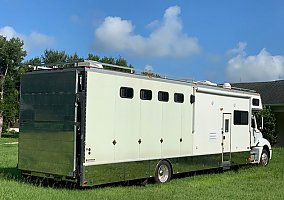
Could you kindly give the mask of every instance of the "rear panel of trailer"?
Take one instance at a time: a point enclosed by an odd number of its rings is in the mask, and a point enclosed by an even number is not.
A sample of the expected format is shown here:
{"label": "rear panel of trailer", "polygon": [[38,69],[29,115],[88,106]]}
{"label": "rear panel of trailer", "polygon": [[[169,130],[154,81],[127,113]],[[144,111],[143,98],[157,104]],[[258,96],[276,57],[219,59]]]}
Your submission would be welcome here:
{"label": "rear panel of trailer", "polygon": [[18,167],[25,173],[33,175],[46,176],[54,175],[55,176],[62,176],[73,177],[76,168],[75,163],[75,137],[76,139],[75,130],[76,109],[75,105],[77,81],[77,70],[55,71],[39,71],[28,73],[22,76],[21,83],[20,118],[19,150]]}

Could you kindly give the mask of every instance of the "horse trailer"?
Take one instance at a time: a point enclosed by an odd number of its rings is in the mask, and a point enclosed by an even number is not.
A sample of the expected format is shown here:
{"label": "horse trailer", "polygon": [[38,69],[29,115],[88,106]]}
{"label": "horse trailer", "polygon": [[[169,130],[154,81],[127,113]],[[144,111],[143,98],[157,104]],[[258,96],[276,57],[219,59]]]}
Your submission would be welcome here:
{"label": "horse trailer", "polygon": [[[130,180],[154,177],[157,182],[166,182],[175,174],[213,168],[219,168],[228,169],[232,166],[251,163],[267,165],[272,155],[271,145],[263,136],[256,124],[255,113],[262,109],[261,96],[255,92],[231,87],[230,84],[218,85],[207,82],[200,82],[172,79],[149,73],[138,73],[134,69],[122,67],[91,61],[84,61],[71,68],[63,68],[34,70],[23,75],[21,79],[20,110],[20,126],[18,160],[18,167],[24,175],[40,177],[74,182],[83,187]],[[107,70],[105,66],[114,67],[121,71]]]}

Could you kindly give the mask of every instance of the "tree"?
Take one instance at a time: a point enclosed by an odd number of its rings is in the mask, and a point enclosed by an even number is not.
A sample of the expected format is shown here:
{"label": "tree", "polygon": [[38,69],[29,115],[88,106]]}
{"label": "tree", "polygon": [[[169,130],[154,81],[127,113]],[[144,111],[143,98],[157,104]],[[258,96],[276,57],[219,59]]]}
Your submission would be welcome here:
{"label": "tree", "polygon": [[[36,57],[26,62],[25,63],[26,67],[27,65],[31,65],[52,64],[50,65],[55,64],[59,67],[73,67],[74,65],[69,63],[79,62],[84,61],[84,58],[79,56],[76,52],[72,55],[68,55],[65,51],[60,51],[47,49],[41,57]],[[123,66],[131,68],[133,68],[133,66],[128,64],[126,60],[123,57],[119,56],[118,58],[108,57],[102,57],[89,53],[86,59],[100,62],[110,64]],[[118,69],[113,67],[104,67],[107,69],[120,71],[124,71],[128,72],[129,70],[122,69]]]}
{"label": "tree", "polygon": [[57,67],[74,67],[74,62],[79,62],[85,60],[81,57],[79,57],[77,53],[72,54],[74,55],[69,55],[64,52],[66,51],[49,50],[45,50],[44,55],[41,56],[41,63],[46,64],[56,64]]}
{"label": "tree", "polygon": [[87,60],[99,61],[100,59],[100,57],[96,55],[92,54],[88,54]]}
{"label": "tree", "polygon": [[84,61],[84,58],[83,58],[77,55],[79,54],[75,53],[72,55],[68,55],[67,62],[80,62]]}
{"label": "tree", "polygon": [[74,67],[74,62],[80,62],[85,60],[76,53],[72,54],[74,55],[69,55],[64,52],[66,51],[49,50],[45,50],[43,55],[40,57],[36,57],[29,60],[24,63],[25,67],[32,66],[49,65],[53,65],[59,67]]}
{"label": "tree", "polygon": [[29,60],[24,63],[26,66],[30,66],[28,65],[33,66],[37,66],[42,64],[42,61],[40,57],[37,57],[33,58]]}
{"label": "tree", "polygon": [[10,122],[16,120],[16,112],[18,103],[14,101],[18,101],[18,93],[14,90],[17,84],[19,85],[16,80],[18,80],[18,71],[20,66],[23,59],[26,55],[26,51],[23,50],[24,43],[18,38],[13,38],[8,41],[6,37],[0,36],[0,133],[2,132],[3,126],[8,126]]}
{"label": "tree", "polygon": [[[64,52],[66,51],[49,50],[45,50],[42,56],[33,58],[23,63],[23,59],[26,55],[26,51],[23,50],[23,41],[17,38],[13,38],[9,40],[2,36],[0,36],[0,138],[1,136],[2,128],[9,128],[12,124],[16,122],[19,116],[19,103],[20,79],[21,75],[25,73],[29,68],[31,66],[38,66],[44,64],[54,64],[61,63],[58,67],[72,67],[74,66],[73,62],[79,62],[85,60],[76,53],[69,55]],[[89,54],[87,59],[101,62],[111,64],[129,67],[133,68],[132,65],[128,65],[127,61],[121,57],[117,58],[109,57],[100,57],[93,54]],[[107,69],[121,71],[130,72],[130,70],[120,69],[112,67],[106,67]]]}
{"label": "tree", "polygon": [[262,131],[263,137],[267,139],[271,144],[272,145],[276,144],[277,140],[276,123],[276,119],[270,107],[268,106],[264,106],[263,110],[259,111],[256,116],[258,124],[261,124],[262,116],[263,118],[263,129]]}
{"label": "tree", "polygon": [[42,56],[41,57],[42,62],[45,64],[64,63],[67,62],[68,56],[65,52],[66,51],[62,51],[50,50],[46,49],[44,52],[44,55]]}

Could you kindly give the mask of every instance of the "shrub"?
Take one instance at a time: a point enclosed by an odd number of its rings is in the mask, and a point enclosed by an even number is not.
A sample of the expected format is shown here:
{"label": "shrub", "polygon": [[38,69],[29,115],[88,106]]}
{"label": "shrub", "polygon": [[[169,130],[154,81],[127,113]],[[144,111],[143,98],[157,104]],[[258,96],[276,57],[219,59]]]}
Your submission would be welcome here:
{"label": "shrub", "polygon": [[276,144],[277,140],[276,123],[276,119],[274,114],[269,106],[264,106],[263,110],[262,110],[256,114],[256,116],[258,124],[261,124],[261,117],[263,117],[263,124],[262,131],[263,137],[267,139],[271,144],[272,145]]}

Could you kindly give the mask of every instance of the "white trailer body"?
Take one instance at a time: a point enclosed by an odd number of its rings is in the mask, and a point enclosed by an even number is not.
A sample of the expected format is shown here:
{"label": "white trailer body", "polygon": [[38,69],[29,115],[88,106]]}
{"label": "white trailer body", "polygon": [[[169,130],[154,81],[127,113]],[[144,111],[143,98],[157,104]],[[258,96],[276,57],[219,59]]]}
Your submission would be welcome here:
{"label": "white trailer body", "polygon": [[[86,143],[87,147],[95,150],[89,156],[86,151],[86,165],[91,165],[94,163],[103,164],[111,162],[122,162],[166,158],[189,155],[192,154],[192,117],[193,104],[189,104],[189,97],[186,103],[174,103],[173,99],[174,93],[178,93],[187,94],[188,98],[193,92],[193,87],[180,84],[178,89],[174,83],[157,81],[147,77],[142,79],[131,76],[118,76],[114,74],[94,73],[91,71],[87,73],[87,86],[93,89],[87,90],[86,105]],[[132,98],[120,98],[120,89],[123,87],[132,88],[134,93]],[[152,91],[152,100],[140,100],[140,89],[146,89]],[[169,102],[158,101],[158,91],[167,91],[169,94]],[[103,136],[102,140],[96,140],[96,138]],[[96,84],[98,80],[101,84]],[[183,142],[179,142],[182,137]],[[115,140],[116,144],[112,145]]]}
{"label": "white trailer body", "polygon": [[[106,70],[100,68],[90,68],[85,62],[83,68],[69,69],[63,69],[64,72],[75,73],[74,84],[76,85],[74,93],[74,133],[70,132],[73,139],[69,146],[71,155],[66,165],[72,165],[61,170],[46,169],[42,164],[41,154],[27,155],[27,140],[31,144],[30,133],[37,135],[33,139],[36,143],[47,142],[46,136],[49,132],[44,130],[44,134],[25,128],[25,115],[27,111],[36,113],[32,116],[40,116],[43,121],[45,113],[33,109],[32,103],[24,98],[30,95],[50,95],[45,90],[21,94],[21,124],[19,152],[19,167],[25,174],[48,177],[59,177],[63,179],[76,181],[82,186],[87,186],[134,179],[153,177],[159,182],[164,182],[170,179],[172,174],[205,169],[222,167],[226,169],[234,165],[250,163],[259,163],[265,159],[262,153],[265,149],[268,162],[272,155],[270,143],[263,138],[256,126],[252,127],[252,123],[255,123],[254,112],[262,109],[261,99],[258,93],[197,83],[191,83],[144,75],[140,75]],[[50,70],[46,71],[35,71],[23,76],[22,87],[31,86],[32,78],[38,75],[52,77],[53,73],[62,73],[61,81],[64,81],[64,73],[60,70]],[[58,150],[52,153],[53,157],[48,157],[45,152],[46,159],[52,160],[62,156]],[[49,144],[59,144],[58,140],[49,139]],[[35,117],[30,120],[34,123],[39,123]],[[46,113],[49,117],[52,113]],[[37,102],[38,106],[42,102]],[[62,94],[59,90],[58,95]]]}

